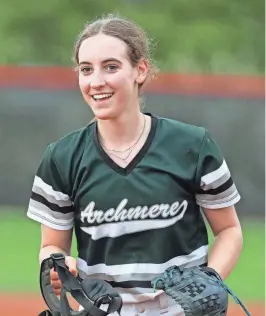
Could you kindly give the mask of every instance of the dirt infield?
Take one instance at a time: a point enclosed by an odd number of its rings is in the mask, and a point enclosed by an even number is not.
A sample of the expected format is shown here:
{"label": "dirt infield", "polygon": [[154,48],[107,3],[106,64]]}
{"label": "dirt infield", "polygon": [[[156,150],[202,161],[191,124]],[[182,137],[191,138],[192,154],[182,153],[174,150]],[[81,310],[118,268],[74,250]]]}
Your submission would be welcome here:
{"label": "dirt infield", "polygon": [[[37,316],[39,312],[47,308],[46,307],[41,297],[37,295],[23,294],[22,296],[20,293],[16,294],[0,294],[0,310],[1,316]],[[265,304],[261,303],[251,303],[246,305],[253,316],[265,316]],[[245,314],[241,307],[238,305],[232,304],[226,316],[244,316]]]}

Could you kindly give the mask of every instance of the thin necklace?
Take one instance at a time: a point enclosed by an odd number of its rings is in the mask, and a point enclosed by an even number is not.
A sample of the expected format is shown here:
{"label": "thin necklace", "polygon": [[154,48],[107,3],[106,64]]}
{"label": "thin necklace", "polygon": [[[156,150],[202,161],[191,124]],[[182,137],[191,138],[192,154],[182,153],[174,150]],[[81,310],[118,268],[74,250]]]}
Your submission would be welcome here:
{"label": "thin necklace", "polygon": [[[127,160],[132,152],[134,148],[138,143],[142,136],[144,132],[146,124],[146,120],[145,115],[143,115],[144,119],[143,129],[142,130],[138,138],[135,143],[125,150],[119,151],[120,150],[109,149],[103,146],[102,142],[100,140],[100,143],[104,150],[110,152],[110,155],[112,155],[117,158],[121,160],[125,163],[127,162]],[[128,150],[129,152],[125,158],[123,158],[113,153],[115,152],[119,153],[118,152],[122,153],[123,152],[127,152]]]}

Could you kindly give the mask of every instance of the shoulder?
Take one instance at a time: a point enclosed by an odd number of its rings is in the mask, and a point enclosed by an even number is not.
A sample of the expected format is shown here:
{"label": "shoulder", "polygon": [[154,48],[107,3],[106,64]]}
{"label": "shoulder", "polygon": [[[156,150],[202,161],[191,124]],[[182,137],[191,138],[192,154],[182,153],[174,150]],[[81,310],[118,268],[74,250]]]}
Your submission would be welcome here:
{"label": "shoulder", "polygon": [[58,160],[64,159],[64,160],[68,157],[75,155],[79,155],[79,153],[83,153],[85,146],[86,148],[86,143],[92,140],[93,138],[94,125],[95,123],[93,122],[79,129],[73,131],[67,134],[55,142],[52,143],[48,146],[51,157],[52,158]]}
{"label": "shoulder", "polygon": [[161,134],[170,139],[177,140],[180,142],[188,144],[192,144],[196,145],[201,146],[202,143],[208,131],[203,127],[190,124],[180,121],[168,118],[162,117],[157,117],[160,134]]}

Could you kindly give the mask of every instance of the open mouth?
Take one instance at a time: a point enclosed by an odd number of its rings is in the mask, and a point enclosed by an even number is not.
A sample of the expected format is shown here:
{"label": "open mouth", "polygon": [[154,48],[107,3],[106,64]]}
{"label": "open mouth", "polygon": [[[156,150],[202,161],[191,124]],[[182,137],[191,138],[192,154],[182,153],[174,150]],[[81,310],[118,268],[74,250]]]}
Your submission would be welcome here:
{"label": "open mouth", "polygon": [[115,94],[113,93],[104,93],[102,94],[97,94],[96,96],[96,94],[91,97],[96,101],[101,101],[109,99]]}

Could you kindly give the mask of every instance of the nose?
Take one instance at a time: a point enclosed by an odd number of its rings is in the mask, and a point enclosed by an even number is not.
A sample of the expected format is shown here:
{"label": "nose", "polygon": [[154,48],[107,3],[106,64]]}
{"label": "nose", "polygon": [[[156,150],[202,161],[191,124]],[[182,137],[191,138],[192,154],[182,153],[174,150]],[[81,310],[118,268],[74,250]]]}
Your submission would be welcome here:
{"label": "nose", "polygon": [[105,85],[105,80],[103,75],[99,72],[93,72],[95,73],[91,74],[90,79],[90,87],[93,88],[97,88],[101,87]]}

